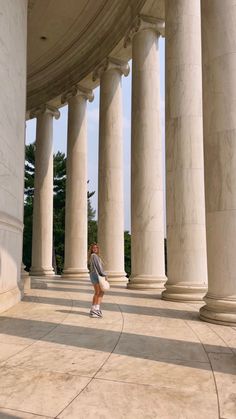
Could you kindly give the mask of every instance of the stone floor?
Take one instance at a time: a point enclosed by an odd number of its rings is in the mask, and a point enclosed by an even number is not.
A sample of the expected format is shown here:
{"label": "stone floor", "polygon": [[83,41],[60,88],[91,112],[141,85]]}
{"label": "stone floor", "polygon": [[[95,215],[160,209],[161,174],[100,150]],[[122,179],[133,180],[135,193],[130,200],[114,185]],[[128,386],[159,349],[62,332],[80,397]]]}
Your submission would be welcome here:
{"label": "stone floor", "polygon": [[56,279],[38,283],[37,288],[27,291],[24,301],[0,316],[0,419],[20,418],[24,419],[49,418],[72,419],[144,419],[148,418],[167,419],[231,419],[236,418],[236,328],[227,327],[204,323],[198,320],[198,305],[174,303],[164,301],[154,292],[129,291],[121,287],[114,287],[105,295],[103,307],[104,319],[92,319],[87,316],[92,295],[92,288],[89,282]]}

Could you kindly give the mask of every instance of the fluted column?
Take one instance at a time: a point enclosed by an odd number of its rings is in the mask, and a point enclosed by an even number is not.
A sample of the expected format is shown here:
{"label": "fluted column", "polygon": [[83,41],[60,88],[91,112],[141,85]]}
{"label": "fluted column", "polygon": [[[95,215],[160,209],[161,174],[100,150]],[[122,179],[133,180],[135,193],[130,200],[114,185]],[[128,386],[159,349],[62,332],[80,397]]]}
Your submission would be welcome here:
{"label": "fluted column", "polygon": [[33,225],[32,248],[32,266],[29,274],[36,276],[47,276],[54,275],[54,271],[52,266],[53,234],[53,117],[58,119],[60,115],[59,111],[55,108],[45,105],[31,113],[31,117],[37,117],[36,140],[35,163],[35,172],[33,212]]}
{"label": "fluted column", "polygon": [[165,28],[166,52],[166,168],[167,206],[167,245],[168,279],[165,290],[162,295],[164,299],[180,301],[197,301],[202,299],[207,289],[207,271],[206,246],[203,153],[202,97],[201,41],[201,31],[200,0],[175,0],[177,1],[166,0],[166,23]]}
{"label": "fluted column", "polygon": [[164,25],[162,21],[141,15],[128,36],[126,42],[132,39],[132,133],[131,156],[131,238],[132,272],[128,288],[146,289],[153,288],[162,289],[165,281],[164,250],[164,229],[163,196],[162,149],[160,109],[160,80],[159,61],[158,40]]}
{"label": "fluted column", "polygon": [[67,176],[66,181],[66,202],[65,225],[65,253],[63,277],[75,278],[84,278],[88,277],[87,260],[87,117],[86,113],[87,105],[87,100],[93,101],[93,94],[91,90],[87,90],[80,86],[77,86],[62,98],[62,102],[68,102],[68,131],[67,154],[66,172]]}
{"label": "fluted column", "polygon": [[127,279],[124,269],[124,210],[123,187],[123,146],[122,123],[122,102],[121,79],[122,75],[128,75],[129,71],[128,64],[111,58],[104,61],[94,72],[94,78],[100,78],[100,111],[99,134],[99,178],[98,201],[98,242],[100,246],[102,256],[110,282],[119,283],[126,283]]}
{"label": "fluted column", "polygon": [[230,325],[236,325],[236,259],[235,255],[236,243],[236,24],[236,0],[213,0],[201,2],[202,12],[202,38],[203,60],[203,115],[204,137],[205,186],[206,202],[206,222],[208,269],[208,293],[204,299],[206,304],[200,311],[201,319],[215,323]]}

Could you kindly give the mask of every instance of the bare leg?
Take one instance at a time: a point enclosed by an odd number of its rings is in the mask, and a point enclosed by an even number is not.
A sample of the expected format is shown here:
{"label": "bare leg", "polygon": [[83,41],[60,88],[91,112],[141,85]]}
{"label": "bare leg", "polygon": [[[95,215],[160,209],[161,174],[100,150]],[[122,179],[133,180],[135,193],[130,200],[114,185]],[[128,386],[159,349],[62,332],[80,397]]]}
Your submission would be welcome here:
{"label": "bare leg", "polygon": [[99,284],[95,284],[93,285],[94,287],[94,294],[92,302],[93,305],[99,305],[101,304],[104,293],[101,289]]}

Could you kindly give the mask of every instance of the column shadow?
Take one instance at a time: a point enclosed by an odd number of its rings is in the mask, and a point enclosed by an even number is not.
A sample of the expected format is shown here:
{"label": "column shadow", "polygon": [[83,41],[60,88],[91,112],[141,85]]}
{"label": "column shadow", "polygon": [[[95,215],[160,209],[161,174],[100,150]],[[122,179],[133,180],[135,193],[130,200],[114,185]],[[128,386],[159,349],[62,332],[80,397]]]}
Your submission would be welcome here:
{"label": "column shadow", "polygon": [[[106,291],[106,295],[111,296],[117,296],[134,298],[147,299],[152,299],[156,300],[161,298],[161,294],[156,294],[150,295],[152,294],[135,293],[131,293],[126,288],[125,291],[127,292],[112,291],[111,289],[108,291]],[[73,288],[57,287],[51,287],[51,286],[47,289],[50,291],[57,291],[68,292],[89,294],[93,294],[94,292],[92,288],[90,289]]]}
{"label": "column shadow", "polygon": [[[13,336],[35,339],[41,342],[47,342],[76,347],[86,349],[111,353],[119,355],[125,355],[130,357],[168,363],[168,364],[181,365],[205,370],[209,370],[209,362],[205,350],[208,352],[217,352],[218,356],[226,349],[218,345],[212,345],[204,344],[204,348],[200,342],[193,342],[189,341],[124,332],[106,330],[99,328],[70,325],[63,324],[57,325],[51,322],[45,322],[34,320],[5,317],[0,320],[0,333]],[[216,362],[214,366],[214,370],[228,374],[235,374],[232,370],[232,363],[226,363]],[[41,330],[41,336],[35,332]],[[232,357],[236,358],[232,353]],[[95,321],[102,321],[97,319]]]}
{"label": "column shadow", "polygon": [[17,414],[17,417],[14,413],[14,415],[9,413],[3,412],[0,408],[0,418],[3,419],[22,419],[21,412],[19,412],[19,417]]}
{"label": "column shadow", "polygon": [[[122,312],[142,315],[181,319],[199,321],[199,317],[198,312],[194,311],[186,310],[181,310],[166,308],[159,308],[124,304],[119,302],[119,306],[114,303],[103,302],[102,306],[104,310],[113,311],[119,311],[119,307],[121,308]],[[54,305],[58,306],[71,307],[71,301],[63,298],[39,296],[25,296],[23,301],[30,302],[45,304]],[[89,309],[91,305],[90,301],[77,300],[73,300],[73,307],[80,307]]]}

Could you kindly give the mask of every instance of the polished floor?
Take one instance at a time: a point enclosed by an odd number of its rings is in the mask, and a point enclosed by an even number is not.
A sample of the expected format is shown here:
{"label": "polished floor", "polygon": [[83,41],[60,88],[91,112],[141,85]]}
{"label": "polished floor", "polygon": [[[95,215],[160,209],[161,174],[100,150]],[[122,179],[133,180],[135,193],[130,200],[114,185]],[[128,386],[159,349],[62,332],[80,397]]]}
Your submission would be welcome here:
{"label": "polished floor", "polygon": [[236,419],[236,328],[209,324],[199,321],[198,316],[199,305],[162,301],[155,291],[133,291],[120,287],[114,287],[104,296],[103,311],[104,317],[100,319],[89,318],[88,314],[93,291],[89,281],[63,280],[59,278],[43,281],[34,281],[34,289],[28,290],[23,301],[0,316],[0,419],[37,419],[42,418],[82,419]]}

